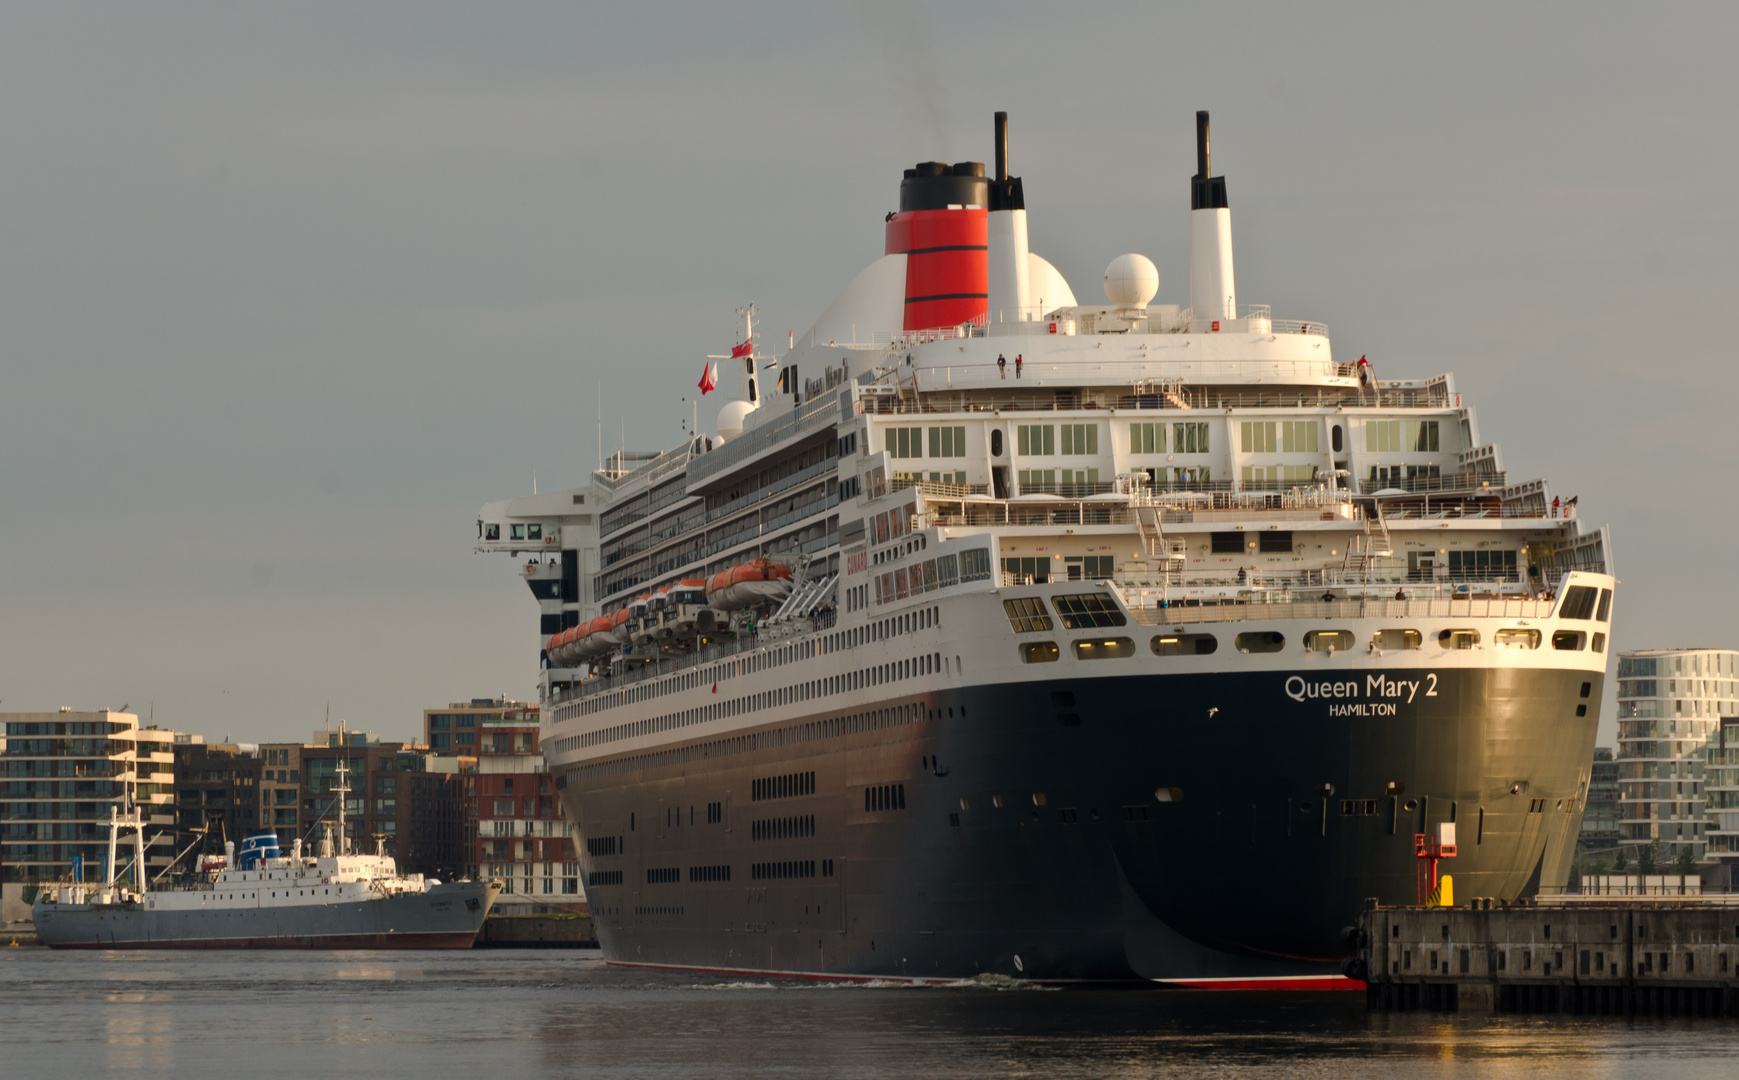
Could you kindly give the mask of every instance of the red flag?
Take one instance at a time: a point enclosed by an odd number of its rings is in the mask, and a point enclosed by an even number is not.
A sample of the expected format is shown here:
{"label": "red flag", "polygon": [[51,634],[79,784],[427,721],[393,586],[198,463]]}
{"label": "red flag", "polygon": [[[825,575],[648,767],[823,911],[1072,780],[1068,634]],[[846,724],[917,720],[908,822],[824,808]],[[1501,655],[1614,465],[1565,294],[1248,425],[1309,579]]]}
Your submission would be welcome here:
{"label": "red flag", "polygon": [[730,354],[730,358],[734,359],[751,355],[753,347],[752,339],[748,339],[739,345],[733,347]]}
{"label": "red flag", "polygon": [[716,364],[709,364],[703,368],[703,374],[698,384],[702,396],[717,388],[717,381]]}
{"label": "red flag", "polygon": [[718,685],[716,682],[712,684],[712,693],[716,694],[718,690]]}

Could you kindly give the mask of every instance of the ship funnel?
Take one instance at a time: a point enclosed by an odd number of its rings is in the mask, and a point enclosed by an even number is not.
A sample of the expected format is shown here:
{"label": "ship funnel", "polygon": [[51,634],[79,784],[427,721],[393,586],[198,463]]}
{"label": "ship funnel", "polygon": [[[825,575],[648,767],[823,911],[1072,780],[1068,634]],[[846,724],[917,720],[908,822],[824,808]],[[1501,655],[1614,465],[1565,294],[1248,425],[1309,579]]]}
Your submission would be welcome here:
{"label": "ship funnel", "polygon": [[1191,302],[1190,332],[1214,332],[1237,315],[1229,209],[1224,178],[1210,174],[1210,132],[1208,111],[1197,111],[1197,174],[1191,179],[1191,238],[1190,261]]}
{"label": "ship funnel", "polygon": [[1021,178],[1009,176],[1008,113],[998,111],[995,115],[995,178],[989,186],[988,245],[988,321],[992,329],[1000,324],[1036,320],[1041,314],[1031,309],[1030,265],[1026,214]]}
{"label": "ship funnel", "polygon": [[900,187],[899,210],[886,220],[885,255],[905,254],[906,260],[903,330],[917,330],[957,326],[983,319],[988,302],[987,223],[989,181],[980,162],[924,162],[906,171]]}

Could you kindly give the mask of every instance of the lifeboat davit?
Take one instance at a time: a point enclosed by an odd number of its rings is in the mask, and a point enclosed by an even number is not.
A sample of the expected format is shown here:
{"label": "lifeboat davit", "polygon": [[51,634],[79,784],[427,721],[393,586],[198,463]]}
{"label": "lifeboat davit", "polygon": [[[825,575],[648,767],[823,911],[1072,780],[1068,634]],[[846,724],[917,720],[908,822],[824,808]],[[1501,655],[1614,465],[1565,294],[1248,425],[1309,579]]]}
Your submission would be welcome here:
{"label": "lifeboat davit", "polygon": [[645,646],[653,643],[658,621],[655,612],[659,599],[669,589],[665,588],[656,597],[652,594],[644,594],[630,605],[629,636],[631,642],[636,646]]}
{"label": "lifeboat davit", "polygon": [[783,599],[792,590],[791,571],[789,566],[760,558],[753,563],[740,565],[714,575],[707,582],[706,595],[709,605],[722,611],[730,611]]}
{"label": "lifeboat davit", "polygon": [[[708,612],[705,589],[707,583],[705,579],[685,579],[669,589],[663,616],[663,623],[658,632],[658,640],[665,641],[677,636],[686,637],[693,636],[698,630],[702,612]],[[711,621],[709,617],[705,629],[711,629]]]}

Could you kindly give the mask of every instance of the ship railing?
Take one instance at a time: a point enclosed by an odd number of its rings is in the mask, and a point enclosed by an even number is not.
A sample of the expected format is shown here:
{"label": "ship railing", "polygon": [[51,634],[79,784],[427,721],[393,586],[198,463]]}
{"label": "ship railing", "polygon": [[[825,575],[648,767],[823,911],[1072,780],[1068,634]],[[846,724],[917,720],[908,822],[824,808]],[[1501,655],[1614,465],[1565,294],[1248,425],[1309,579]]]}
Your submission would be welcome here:
{"label": "ship railing", "polygon": [[[1229,602],[1192,604],[1179,602],[1168,606],[1128,606],[1136,624],[1148,626],[1178,626],[1194,624],[1287,620],[1331,621],[1336,619],[1411,618],[1549,618],[1556,601],[1507,598],[1485,599],[1406,599],[1360,598],[1328,602],[1320,600],[1262,603]],[[1139,594],[1131,598],[1125,589],[1125,599],[1143,600]],[[1481,647],[1493,647],[1491,642],[1483,642]]]}
{"label": "ship railing", "polygon": [[1461,493],[1478,491],[1488,492],[1491,497],[1499,497],[1506,484],[1506,473],[1469,471],[1395,478],[1371,478],[1360,481],[1359,486],[1361,494],[1372,495],[1385,491],[1409,494],[1433,494],[1441,492]]}
{"label": "ship railing", "polygon": [[707,510],[705,520],[709,523],[770,498],[812,479],[832,473],[838,468],[838,460],[830,458],[814,464]]}
{"label": "ship railing", "polygon": [[[991,375],[968,375],[963,368],[920,368],[918,396],[867,395],[861,400],[863,411],[877,415],[920,415],[971,412],[1047,412],[1093,410],[1181,410],[1235,408],[1317,408],[1362,407],[1441,409],[1451,404],[1441,387],[1389,388],[1363,393],[1330,387],[1305,391],[1229,391],[1209,385],[1193,385],[1159,394],[1138,385],[1154,375],[1151,364],[1123,373],[1130,385],[1116,388],[1100,385],[1114,381],[1114,374],[1095,370],[1116,365],[1069,365],[1068,385],[1092,387],[1082,393],[1006,394],[990,365]],[[996,383],[995,392],[982,396],[976,382]],[[1192,378],[1193,383],[1212,381]],[[1006,381],[1016,382],[1012,372]]]}

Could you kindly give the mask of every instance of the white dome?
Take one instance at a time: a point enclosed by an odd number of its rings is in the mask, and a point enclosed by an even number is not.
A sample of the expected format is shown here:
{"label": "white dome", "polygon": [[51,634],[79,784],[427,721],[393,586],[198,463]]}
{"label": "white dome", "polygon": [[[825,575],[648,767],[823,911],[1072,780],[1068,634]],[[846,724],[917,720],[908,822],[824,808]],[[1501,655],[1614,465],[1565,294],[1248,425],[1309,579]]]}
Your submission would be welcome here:
{"label": "white dome", "polygon": [[1104,278],[1105,293],[1113,305],[1126,308],[1144,308],[1156,295],[1159,285],[1159,275],[1155,264],[1143,255],[1131,253],[1118,256],[1107,267]]}
{"label": "white dome", "polygon": [[726,441],[739,435],[743,429],[747,415],[755,409],[748,401],[737,399],[728,402],[720,409],[714,426],[720,441]]}

